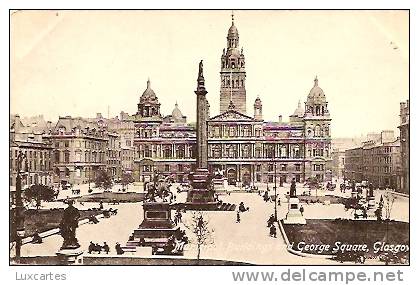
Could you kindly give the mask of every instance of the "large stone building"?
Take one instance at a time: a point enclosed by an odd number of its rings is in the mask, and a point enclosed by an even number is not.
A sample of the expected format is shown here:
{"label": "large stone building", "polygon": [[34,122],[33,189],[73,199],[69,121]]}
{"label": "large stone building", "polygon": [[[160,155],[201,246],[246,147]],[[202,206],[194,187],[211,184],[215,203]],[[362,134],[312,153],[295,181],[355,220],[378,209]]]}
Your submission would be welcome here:
{"label": "large stone building", "polygon": [[383,188],[387,187],[399,191],[400,189],[399,175],[400,171],[400,139],[394,137],[394,131],[382,131],[379,139],[365,141],[361,147],[350,149],[345,151],[345,178],[355,182],[367,181],[375,187]]}
{"label": "large stone building", "polygon": [[40,122],[33,122],[30,120],[25,120],[26,124],[23,123],[19,115],[14,115],[10,121],[10,158],[9,162],[10,174],[10,181],[9,183],[13,192],[16,183],[16,178],[18,167],[18,155],[20,151],[24,154],[24,158],[20,166],[22,181],[22,190],[34,184],[52,185],[52,172],[53,166],[52,153],[53,147],[49,141],[45,138],[45,133],[47,126],[47,124],[42,117],[37,118]]}
{"label": "large stone building", "polygon": [[[262,101],[259,97],[255,99],[253,116],[246,114],[245,67],[243,52],[239,50],[239,42],[238,31],[233,22],[227,34],[227,50],[223,51],[221,62],[220,114],[209,118],[209,106],[207,102],[208,134],[208,161],[210,170],[223,170],[230,184],[250,184],[254,182],[261,182],[265,183],[274,181],[274,164],[277,165],[277,179],[284,182],[290,182],[292,177],[301,182],[313,176],[325,181],[331,179],[331,150],[330,115],[325,95],[319,84],[316,76],[313,88],[309,91],[304,108],[299,101],[296,111],[289,117],[289,122],[284,122],[281,115],[277,122],[263,121]],[[191,170],[195,169],[196,144],[195,124],[188,124],[177,104],[171,116],[163,117],[160,112],[160,103],[148,80],[146,89],[140,97],[137,113],[133,116],[136,132],[134,143],[137,149],[138,156],[135,160],[135,179],[142,181],[150,180],[155,171],[165,175],[170,175],[178,181],[184,181]]]}
{"label": "large stone building", "polygon": [[366,137],[354,137],[352,138],[333,138],[332,141],[332,176],[336,179],[345,179],[344,169],[345,171],[345,152],[346,150],[362,146],[362,142],[367,140]]}
{"label": "large stone building", "polygon": [[400,126],[398,127],[400,131],[400,142],[401,164],[400,183],[401,191],[406,193],[410,193],[410,115],[409,117],[410,112],[409,99],[405,102],[400,102]]}
{"label": "large stone building", "polygon": [[65,116],[60,118],[49,135],[54,148],[54,182],[59,183],[81,184],[88,183],[95,180],[97,171],[107,169],[108,139],[108,134],[105,126],[99,124],[83,118],[73,118],[70,116]]}

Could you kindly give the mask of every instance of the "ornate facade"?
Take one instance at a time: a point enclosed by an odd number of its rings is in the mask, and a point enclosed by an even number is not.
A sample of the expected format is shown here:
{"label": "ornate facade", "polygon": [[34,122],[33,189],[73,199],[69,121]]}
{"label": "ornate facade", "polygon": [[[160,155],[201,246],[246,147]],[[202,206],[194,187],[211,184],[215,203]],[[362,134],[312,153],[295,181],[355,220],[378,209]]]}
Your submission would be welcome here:
{"label": "ornate facade", "polygon": [[240,49],[239,42],[239,35],[238,30],[234,24],[234,19],[233,17],[231,27],[229,28],[227,38],[227,49],[224,49],[221,57],[221,64],[220,79],[221,83],[220,88],[220,113],[226,112],[231,100],[240,113],[246,114],[246,83],[245,58],[243,52],[243,48]]}
{"label": "ornate facade", "polygon": [[[210,170],[222,170],[230,184],[270,183],[274,181],[274,163],[277,167],[277,180],[288,183],[293,178],[302,183],[309,177],[315,176],[322,180],[330,180],[332,163],[331,152],[330,114],[325,94],[319,86],[317,76],[303,108],[300,102],[288,122],[277,121],[273,122],[263,120],[262,99],[257,97],[254,103],[254,116],[246,115],[245,65],[243,52],[239,50],[239,40],[238,31],[233,22],[227,34],[227,50],[224,49],[221,61],[220,114],[209,118],[209,106],[207,106],[208,148],[208,162]],[[195,169],[196,147],[195,124],[187,124],[177,105],[171,115],[163,118],[160,112],[160,103],[148,80],[146,89],[141,96],[138,105],[138,110],[134,117],[136,132],[134,143],[137,149],[134,171],[135,179],[141,181],[151,180],[154,172],[173,177],[176,181],[186,181],[190,171]]]}
{"label": "ornate facade", "polygon": [[[16,184],[16,176],[18,168],[21,170],[22,184],[22,190],[34,184],[52,185],[52,180],[53,158],[52,160],[53,147],[51,143],[45,138],[44,133],[46,125],[40,127],[38,123],[34,124],[24,124],[18,115],[11,118],[10,133],[10,166],[10,184],[12,192]],[[22,152],[25,156],[20,167],[18,165],[18,152]]]}
{"label": "ornate facade", "polygon": [[98,169],[106,170],[108,161],[108,136],[106,127],[90,120],[79,118],[73,118],[69,116],[64,117],[60,117],[56,125],[49,134],[49,138],[53,144],[54,149],[53,153],[54,165],[54,182],[61,183],[80,184],[95,180]]}
{"label": "ornate facade", "polygon": [[350,149],[345,151],[345,178],[353,181],[360,182],[365,180],[373,184],[373,186],[383,188],[388,187],[400,191],[400,185],[399,176],[401,164],[400,157],[400,138],[394,138],[394,131],[382,131],[379,139],[365,141],[361,147]]}

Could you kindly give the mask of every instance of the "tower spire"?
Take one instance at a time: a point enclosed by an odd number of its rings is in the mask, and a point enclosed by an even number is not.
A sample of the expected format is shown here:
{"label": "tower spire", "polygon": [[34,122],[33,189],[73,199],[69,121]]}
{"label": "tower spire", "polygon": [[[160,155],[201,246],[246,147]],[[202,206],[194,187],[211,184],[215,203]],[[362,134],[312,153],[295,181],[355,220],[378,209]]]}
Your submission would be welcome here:
{"label": "tower spire", "polygon": [[314,81],[315,84],[313,85],[318,86],[318,79],[316,74]]}
{"label": "tower spire", "polygon": [[232,25],[234,25],[234,10],[232,10],[232,15],[231,13],[232,21]]}

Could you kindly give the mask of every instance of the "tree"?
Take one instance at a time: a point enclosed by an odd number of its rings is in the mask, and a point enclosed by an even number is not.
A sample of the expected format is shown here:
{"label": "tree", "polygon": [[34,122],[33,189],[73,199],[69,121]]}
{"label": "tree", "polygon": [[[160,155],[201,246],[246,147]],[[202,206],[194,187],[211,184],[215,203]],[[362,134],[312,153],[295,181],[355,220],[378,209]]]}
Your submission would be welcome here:
{"label": "tree", "polygon": [[385,211],[385,216],[386,220],[388,220],[390,219],[393,206],[395,199],[396,199],[394,195],[388,192],[384,194],[384,199],[383,204]]}
{"label": "tree", "polygon": [[121,183],[124,189],[128,184],[135,182],[134,181],[134,179],[131,173],[125,172],[122,174]]}
{"label": "tree", "polygon": [[201,250],[202,246],[206,245],[213,244],[213,239],[212,235],[214,231],[208,227],[209,221],[204,218],[202,212],[192,212],[192,219],[190,223],[185,223],[185,225],[194,235],[192,243],[195,243],[197,246],[197,262],[199,263],[200,258],[201,254]]}
{"label": "tree", "polygon": [[386,231],[386,240],[387,242],[389,238],[388,235],[388,231],[389,223],[393,206],[395,199],[396,199],[394,195],[388,192],[387,191],[384,195],[383,204],[384,210],[385,208],[384,215],[385,213]]}
{"label": "tree", "polygon": [[311,193],[311,190],[315,189],[316,193],[316,199],[317,197],[317,191],[320,187],[320,184],[317,178],[318,177],[309,177],[307,180],[310,191]]}
{"label": "tree", "polygon": [[103,170],[99,170],[97,174],[95,183],[96,187],[103,188],[101,189],[107,190],[112,188],[113,184],[113,182],[109,173]]}
{"label": "tree", "polygon": [[44,201],[53,201],[56,196],[56,194],[53,188],[49,186],[38,184],[36,184],[31,186],[23,192],[24,194],[24,198],[28,203],[35,204],[38,210],[41,206],[41,202]]}

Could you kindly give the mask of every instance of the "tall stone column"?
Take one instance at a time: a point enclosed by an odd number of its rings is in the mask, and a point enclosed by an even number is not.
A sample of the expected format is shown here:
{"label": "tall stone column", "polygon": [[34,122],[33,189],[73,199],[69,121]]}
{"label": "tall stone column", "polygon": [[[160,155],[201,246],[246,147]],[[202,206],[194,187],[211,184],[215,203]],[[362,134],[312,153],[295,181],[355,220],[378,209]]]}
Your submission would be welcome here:
{"label": "tall stone column", "polygon": [[199,69],[197,83],[197,88],[195,92],[197,96],[197,105],[196,130],[197,138],[196,142],[197,148],[197,155],[196,162],[197,168],[193,174],[192,172],[192,189],[188,190],[187,203],[189,205],[189,209],[211,209],[216,208],[216,203],[214,199],[214,191],[211,186],[211,180],[208,169],[208,150],[207,117],[208,106],[206,98],[207,92],[205,88],[205,81],[203,75],[203,64],[201,60],[199,65]]}
{"label": "tall stone column", "polygon": [[205,81],[203,75],[203,64],[201,59],[199,66],[199,70],[197,82],[197,89],[195,93],[197,96],[196,122],[197,140],[197,168],[204,169],[208,169],[208,149],[207,126],[207,105],[206,94],[208,93],[205,88]]}

